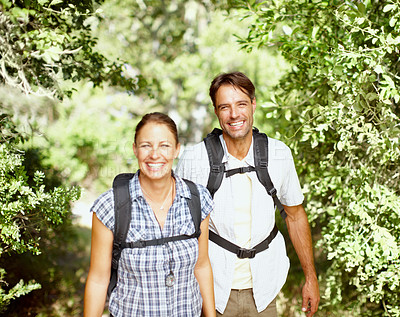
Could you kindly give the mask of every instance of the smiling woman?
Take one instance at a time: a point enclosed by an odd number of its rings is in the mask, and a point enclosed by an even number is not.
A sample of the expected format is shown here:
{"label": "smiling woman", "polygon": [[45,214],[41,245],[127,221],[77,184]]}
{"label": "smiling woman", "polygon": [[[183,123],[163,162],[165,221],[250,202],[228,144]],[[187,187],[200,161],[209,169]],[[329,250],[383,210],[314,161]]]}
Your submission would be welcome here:
{"label": "smiling woman", "polygon": [[172,169],[173,160],[179,155],[180,145],[177,140],[176,135],[167,124],[152,120],[138,129],[136,131],[135,143],[133,145],[133,151],[138,160],[139,167],[141,172],[140,179],[142,188],[144,184],[143,182],[155,179],[164,179],[168,184],[170,180],[170,173]]}
{"label": "smiling woman", "polygon": [[[214,206],[210,194],[204,186],[197,185],[201,203],[201,233],[197,240],[193,234],[195,228],[187,201],[192,196],[187,184],[172,172],[173,160],[177,157],[180,147],[176,125],[167,115],[160,113],[151,113],[144,116],[136,128],[133,150],[138,160],[139,170],[128,183],[131,200],[131,220],[126,242],[133,243],[140,241],[160,240],[171,237],[189,236],[186,240],[171,239],[166,242],[139,248],[124,248],[118,266],[118,281],[109,298],[109,310],[113,316],[199,316],[203,312],[203,316],[215,316],[215,310],[212,273],[208,253],[208,231],[209,215]],[[111,268],[111,256],[113,248],[114,212],[114,200],[113,191],[109,190],[101,195],[94,203],[91,209],[93,213],[91,261],[85,292],[84,316],[101,316],[105,303]]]}
{"label": "smiling woman", "polygon": [[135,141],[133,148],[134,153],[137,158],[140,171],[139,178],[140,185],[147,202],[152,209],[158,221],[161,228],[163,228],[169,208],[172,204],[175,194],[173,191],[174,183],[174,179],[171,175],[173,160],[178,156],[180,148],[177,137],[176,128],[172,120],[168,117],[162,114],[155,113],[147,115],[143,118],[146,123],[139,125],[136,130]]}

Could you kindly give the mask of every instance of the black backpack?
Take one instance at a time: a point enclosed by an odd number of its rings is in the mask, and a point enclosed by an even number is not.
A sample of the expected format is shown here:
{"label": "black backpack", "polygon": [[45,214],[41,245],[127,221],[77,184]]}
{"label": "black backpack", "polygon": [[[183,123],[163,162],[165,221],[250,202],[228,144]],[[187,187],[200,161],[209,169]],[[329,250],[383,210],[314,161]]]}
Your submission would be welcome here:
{"label": "black backpack", "polygon": [[123,173],[115,176],[113,183],[114,207],[115,218],[114,233],[110,282],[108,288],[107,294],[110,296],[117,283],[117,279],[118,265],[122,250],[125,248],[142,248],[147,246],[164,244],[169,242],[194,238],[198,238],[200,236],[201,210],[200,195],[196,185],[189,180],[183,179],[190,189],[191,195],[191,199],[188,198],[187,201],[195,227],[195,232],[191,235],[182,235],[144,241],[126,242],[126,238],[131,220],[131,199],[129,191],[129,182],[135,174],[133,173]]}
{"label": "black backpack", "polygon": [[268,171],[268,138],[264,133],[260,133],[257,128],[253,128],[253,146],[255,167],[251,166],[237,168],[225,171],[225,166],[222,162],[224,152],[219,137],[222,133],[222,129],[215,128],[204,140],[209,160],[210,168],[210,172],[208,180],[207,187],[212,197],[219,188],[222,182],[225,172],[227,178],[237,173],[246,173],[255,171],[260,182],[265,188],[268,194],[273,198],[275,206],[277,207],[283,219],[286,219],[286,213],[282,205],[277,196],[277,192],[270,178]]}
{"label": "black backpack", "polygon": [[[275,206],[279,210],[281,217],[285,220],[287,216],[283,206],[277,196],[277,191],[272,182],[268,172],[268,138],[264,133],[260,133],[257,128],[253,128],[253,142],[254,160],[255,166],[242,167],[229,170],[225,170],[225,166],[222,162],[224,154],[223,148],[219,138],[222,133],[221,129],[215,128],[204,140],[209,160],[210,170],[207,187],[212,197],[220,187],[224,176],[229,177],[238,173],[246,173],[255,171],[260,182],[265,188],[267,192],[273,199]],[[248,258],[254,258],[256,254],[269,248],[269,245],[278,233],[278,229],[275,223],[274,228],[264,240],[254,247],[250,249],[242,248],[222,237],[213,231],[209,230],[209,239],[223,248],[237,255],[239,259]]]}

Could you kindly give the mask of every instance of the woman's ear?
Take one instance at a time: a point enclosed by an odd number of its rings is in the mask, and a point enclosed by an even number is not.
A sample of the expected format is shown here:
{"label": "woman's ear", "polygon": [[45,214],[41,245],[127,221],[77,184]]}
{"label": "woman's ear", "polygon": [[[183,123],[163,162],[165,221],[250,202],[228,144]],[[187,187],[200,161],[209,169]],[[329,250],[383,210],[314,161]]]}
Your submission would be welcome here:
{"label": "woman's ear", "polygon": [[135,156],[137,157],[137,149],[135,143],[132,144],[133,151]]}

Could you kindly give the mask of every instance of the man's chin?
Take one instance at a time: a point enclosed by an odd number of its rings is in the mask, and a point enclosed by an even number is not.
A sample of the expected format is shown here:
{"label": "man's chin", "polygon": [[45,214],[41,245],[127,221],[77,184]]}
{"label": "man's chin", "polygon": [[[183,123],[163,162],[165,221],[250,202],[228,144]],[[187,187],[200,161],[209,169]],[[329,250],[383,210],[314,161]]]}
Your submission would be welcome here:
{"label": "man's chin", "polygon": [[248,134],[249,132],[242,129],[235,130],[229,129],[228,131],[224,131],[227,136],[232,139],[235,140],[237,139],[238,140],[245,138]]}
{"label": "man's chin", "polygon": [[228,138],[232,140],[233,141],[239,141],[244,140],[246,135],[240,134],[233,134],[235,135],[230,134],[229,136],[228,134]]}

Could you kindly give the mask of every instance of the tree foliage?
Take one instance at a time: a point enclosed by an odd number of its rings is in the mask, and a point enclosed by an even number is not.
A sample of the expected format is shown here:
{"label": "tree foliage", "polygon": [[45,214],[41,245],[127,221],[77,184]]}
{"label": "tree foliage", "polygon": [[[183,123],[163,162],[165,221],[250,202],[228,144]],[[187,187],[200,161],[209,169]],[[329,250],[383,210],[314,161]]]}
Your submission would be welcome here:
{"label": "tree foliage", "polygon": [[[100,86],[105,82],[122,87],[131,92],[138,90],[147,84],[139,74],[131,78],[127,73],[124,63],[119,60],[110,61],[95,49],[97,41],[91,34],[91,22],[95,15],[92,1],[52,1],[48,0],[30,1],[16,1],[0,0],[0,82],[12,87],[16,87],[26,94],[44,96],[56,96],[60,98],[66,93],[70,95],[72,91],[62,82],[67,80],[75,82],[84,79],[90,80],[95,86]],[[101,0],[93,2],[98,6],[102,1]]]}
{"label": "tree foliage", "polygon": [[[79,198],[80,189],[74,187],[70,188],[61,187],[47,188],[44,183],[45,174],[37,169],[30,178],[24,165],[24,152],[18,149],[17,144],[24,139],[18,132],[12,122],[7,115],[2,114],[0,118],[1,139],[0,144],[0,229],[0,259],[8,255],[28,252],[36,255],[41,253],[40,243],[47,239],[48,233],[65,221],[70,215],[70,202]],[[26,294],[32,290],[40,288],[40,284],[31,281],[27,284],[22,280],[14,286],[10,287],[4,278],[6,273],[3,266],[0,270],[1,275],[0,310],[4,310],[10,300]]]}
{"label": "tree foliage", "polygon": [[[107,1],[100,7],[102,11],[101,20],[93,23],[93,32],[98,39],[98,49],[111,60],[119,56],[128,62],[132,72],[142,74],[150,84],[147,89],[153,93],[149,96],[146,92],[129,95],[107,84],[101,89],[88,83],[74,85],[77,91],[69,98],[60,103],[48,100],[26,99],[16,96],[11,96],[10,90],[4,91],[0,90],[0,99],[4,96],[4,106],[14,109],[14,115],[22,121],[29,121],[29,129],[35,129],[34,144],[48,150],[49,155],[46,161],[61,170],[63,176],[72,182],[78,182],[86,188],[102,191],[109,187],[114,176],[118,173],[136,169],[132,148],[134,129],[139,119],[144,113],[152,111],[161,111],[169,114],[177,123],[182,144],[199,141],[210,131],[214,116],[208,94],[208,89],[211,79],[220,72],[240,69],[248,74],[259,84],[260,94],[268,97],[271,87],[276,83],[285,66],[282,57],[266,49],[249,54],[239,48],[233,33],[245,35],[247,24],[238,20],[234,14],[227,16],[225,11],[207,11],[202,2],[168,1],[170,13],[164,17],[159,13],[154,15],[153,27],[160,23],[160,34],[153,35],[141,21],[145,11],[148,19],[153,16],[153,11],[161,10],[161,1],[143,1],[150,7],[145,10],[129,10],[129,5],[136,8],[138,2],[130,1],[124,4],[118,1]],[[185,31],[183,35],[170,42],[161,35],[171,33],[174,26]],[[155,41],[159,50],[154,50],[150,43]],[[133,36],[131,30],[136,26],[138,28]]]}
{"label": "tree foliage", "polygon": [[342,316],[347,312],[359,316],[400,316],[400,277],[397,273],[400,269],[400,179],[399,175],[400,159],[399,137],[400,133],[400,66],[399,61],[400,27],[400,2],[396,0],[378,1],[328,1],[324,0],[298,1],[275,0],[266,2],[248,1],[244,8],[246,17],[251,17],[253,22],[246,37],[241,40],[242,45],[249,50],[256,47],[275,46],[291,64],[291,69],[281,81],[276,93],[264,109],[265,115],[265,124],[274,126],[278,137],[285,136],[295,152],[297,163],[305,188],[310,219],[322,228],[322,235],[318,245],[326,254],[329,261],[328,271],[322,272],[320,280],[324,291],[322,305],[326,310]]}

